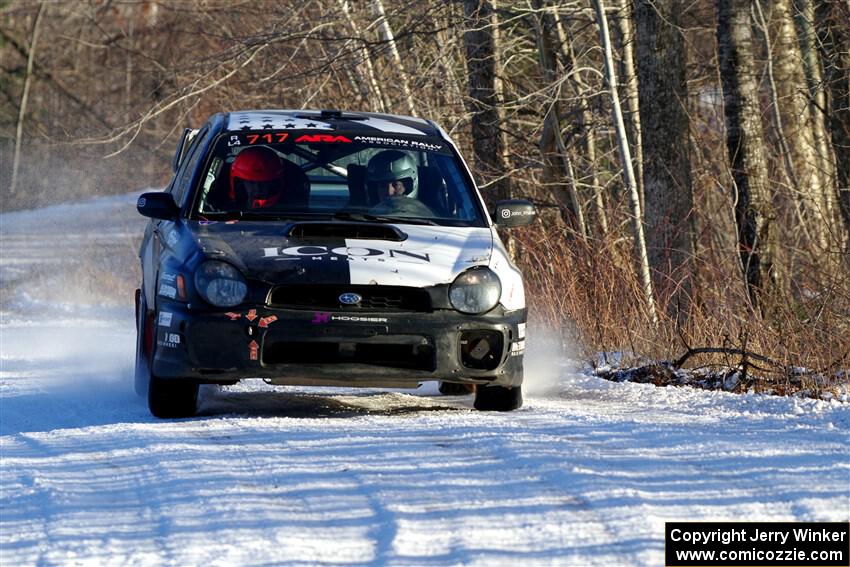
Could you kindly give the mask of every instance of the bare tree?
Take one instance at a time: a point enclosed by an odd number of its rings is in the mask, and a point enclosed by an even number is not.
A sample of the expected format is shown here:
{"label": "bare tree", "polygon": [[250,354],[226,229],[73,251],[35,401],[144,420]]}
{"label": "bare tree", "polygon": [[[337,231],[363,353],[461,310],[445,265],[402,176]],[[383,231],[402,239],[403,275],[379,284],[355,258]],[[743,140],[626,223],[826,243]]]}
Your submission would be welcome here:
{"label": "bare tree", "polygon": [[495,83],[494,46],[492,24],[493,10],[489,0],[464,0],[464,9],[466,29],[464,34],[467,56],[467,73],[470,97],[471,125],[471,134],[474,141],[474,152],[477,171],[487,185],[493,185],[486,191],[492,201],[510,198],[511,190],[503,157]]}
{"label": "bare tree", "polygon": [[[504,110],[505,102],[505,89],[503,77],[504,71],[502,62],[503,58],[503,41],[499,18],[499,5],[498,0],[491,0],[493,8],[493,32],[494,54],[494,88],[497,105],[497,111],[499,118],[502,152],[502,160],[506,167],[510,167],[511,161],[511,154],[510,143],[507,135],[506,120],[506,115]],[[513,243],[513,239],[509,240]]]}
{"label": "bare tree", "polygon": [[378,24],[384,41],[388,43],[393,62],[396,67],[408,110],[411,115],[417,115],[416,108],[408,79],[408,75],[400,55],[391,26],[386,16],[382,0],[372,0],[374,9],[378,17]]}
{"label": "bare tree", "polygon": [[583,170],[583,177],[587,178],[593,194],[593,208],[599,228],[599,234],[604,235],[608,233],[608,221],[603,194],[596,165],[597,156],[595,135],[592,115],[588,99],[591,94],[591,90],[578,71],[578,65],[573,44],[572,38],[555,7],[557,36],[560,46],[561,56],[568,82],[577,101],[578,109],[576,116],[576,128],[579,132],[584,143],[585,163]]}
{"label": "bare tree", "polygon": [[737,192],[735,209],[740,255],[749,294],[754,305],[761,306],[763,295],[775,287],[775,237],[765,149],[755,62],[750,14],[750,0],[717,0],[717,44],[724,103],[727,144],[733,179]]}
{"label": "bare tree", "polygon": [[546,110],[540,143],[541,154],[543,161],[544,179],[556,201],[562,208],[569,212],[568,224],[573,225],[581,238],[588,237],[583,208],[579,195],[574,168],[567,149],[564,143],[561,127],[561,82],[558,76],[556,50],[554,43],[555,19],[542,0],[534,0],[533,7],[539,57],[545,83],[552,91],[546,102]]}
{"label": "bare tree", "polygon": [[772,3],[773,11],[770,20],[773,29],[776,84],[783,129],[798,184],[795,188],[799,201],[802,205],[807,230],[812,236],[816,248],[823,252],[830,248],[829,228],[832,223],[834,209],[831,193],[827,188],[821,168],[821,160],[815,140],[804,69],[792,11],[791,0],[776,0]]}
{"label": "bare tree", "polygon": [[637,0],[635,8],[637,61],[640,86],[641,144],[645,151],[643,163],[644,195],[649,264],[659,276],[658,285],[676,291],[670,307],[679,308],[679,316],[687,309],[693,289],[690,266],[694,251],[693,197],[689,146],[689,119],[684,105],[688,98],[686,78],[686,50],[678,19],[686,7],[681,0]]}
{"label": "bare tree", "polygon": [[815,30],[815,21],[813,0],[794,0],[797,13],[796,20],[798,24],[800,45],[807,81],[814,138],[817,152],[820,159],[819,166],[827,195],[831,196],[835,189],[835,165],[833,155],[829,145],[826,122],[827,116],[827,108],[820,55],[817,48],[817,36]]}
{"label": "bare tree", "polygon": [[616,132],[623,172],[630,199],[632,214],[631,219],[639,272],[647,311],[653,323],[658,326],[658,319],[653,290],[643,226],[640,200],[621,108],[616,86],[617,79],[614,67],[613,54],[603,0],[594,0],[601,41],[605,55],[604,62],[606,81],[610,95],[612,107],[612,118]]}
{"label": "bare tree", "polygon": [[10,187],[9,193],[14,199],[17,191],[18,174],[20,163],[21,149],[23,130],[33,72],[34,61],[40,32],[40,25],[45,8],[45,3],[41,2],[35,17],[30,37],[25,75],[20,101],[18,115],[16,130]]}
{"label": "bare tree", "polygon": [[[382,90],[376,76],[370,52],[363,42],[357,51],[360,55],[360,59],[365,67],[366,82],[368,82],[368,87],[364,97],[368,102],[372,110],[378,112],[386,112],[386,107]],[[348,0],[338,0],[348,28],[353,37],[357,41],[363,41],[358,28],[352,15]],[[361,75],[360,66],[356,64],[352,65],[356,74]],[[364,82],[362,77],[359,82],[362,86]]]}
{"label": "bare tree", "polygon": [[[850,28],[847,24],[850,19],[850,3],[825,0],[819,0],[816,10],[816,15],[819,31],[819,44],[822,50],[825,71],[824,78],[830,102],[826,104],[826,110],[829,114],[829,124],[832,146],[835,156],[837,195],[845,230],[850,240]],[[846,254],[846,258],[850,264],[850,254]]]}
{"label": "bare tree", "polygon": [[633,158],[637,185],[641,201],[641,207],[645,210],[645,201],[643,171],[644,150],[642,144],[642,119],[639,107],[639,79],[637,73],[635,61],[635,42],[632,26],[633,19],[632,14],[633,0],[616,0],[618,12],[615,20],[622,44],[622,58],[621,62],[622,76],[621,86],[623,90],[626,105],[625,122],[633,150]]}

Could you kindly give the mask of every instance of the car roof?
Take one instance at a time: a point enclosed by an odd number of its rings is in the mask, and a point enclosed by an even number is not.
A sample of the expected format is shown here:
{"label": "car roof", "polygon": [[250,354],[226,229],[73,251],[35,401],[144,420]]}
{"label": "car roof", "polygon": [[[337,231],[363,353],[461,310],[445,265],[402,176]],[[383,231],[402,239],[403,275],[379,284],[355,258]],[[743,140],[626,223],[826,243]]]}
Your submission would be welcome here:
{"label": "car roof", "polygon": [[377,135],[381,134],[410,135],[441,137],[440,129],[432,122],[416,117],[356,111],[285,109],[275,110],[250,110],[234,111],[226,114],[225,131],[305,129],[359,131]]}

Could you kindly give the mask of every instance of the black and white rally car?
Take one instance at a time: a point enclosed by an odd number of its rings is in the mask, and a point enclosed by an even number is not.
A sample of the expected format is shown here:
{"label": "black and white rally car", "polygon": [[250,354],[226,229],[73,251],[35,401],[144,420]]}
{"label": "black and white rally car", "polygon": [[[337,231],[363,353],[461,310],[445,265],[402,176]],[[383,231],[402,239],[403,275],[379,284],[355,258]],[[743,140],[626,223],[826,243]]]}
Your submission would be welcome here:
{"label": "black and white rally car", "polygon": [[174,157],[174,178],[166,191],[145,193],[138,198],[137,211],[150,218],[141,247],[142,282],[137,294],[136,391],[147,394],[151,413],[162,418],[194,415],[200,383],[231,384],[243,378],[261,378],[278,385],[414,387],[425,381],[440,380],[444,393],[476,384],[474,406],[481,410],[510,410],[520,407],[527,311],[521,274],[511,262],[495,228],[528,225],[536,215],[531,202],[515,200],[496,203],[493,223],[466,165],[447,133],[431,121],[410,117],[339,111],[271,110],[215,114],[200,130],[186,130]]}

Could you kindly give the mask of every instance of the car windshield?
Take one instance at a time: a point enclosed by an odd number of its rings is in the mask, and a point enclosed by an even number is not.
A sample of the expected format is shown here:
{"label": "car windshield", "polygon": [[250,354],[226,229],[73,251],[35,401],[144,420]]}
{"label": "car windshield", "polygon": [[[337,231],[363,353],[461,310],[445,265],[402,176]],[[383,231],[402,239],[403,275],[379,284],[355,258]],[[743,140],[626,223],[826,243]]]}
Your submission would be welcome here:
{"label": "car windshield", "polygon": [[197,193],[193,218],[210,220],[223,218],[260,220],[323,218],[376,222],[394,222],[456,226],[485,226],[479,201],[455,154],[445,141],[435,138],[390,135],[380,136],[334,131],[267,131],[225,132],[215,142]]}

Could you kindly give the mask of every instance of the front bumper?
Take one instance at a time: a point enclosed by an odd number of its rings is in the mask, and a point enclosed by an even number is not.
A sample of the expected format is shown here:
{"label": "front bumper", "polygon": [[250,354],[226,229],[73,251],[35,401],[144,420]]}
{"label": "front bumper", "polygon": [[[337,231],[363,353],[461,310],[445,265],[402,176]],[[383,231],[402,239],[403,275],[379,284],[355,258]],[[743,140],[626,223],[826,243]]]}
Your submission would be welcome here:
{"label": "front bumper", "polygon": [[434,380],[513,387],[521,385],[523,377],[524,330],[527,313],[525,309],[505,313],[500,306],[483,316],[470,316],[446,309],[425,313],[370,313],[351,311],[318,312],[269,308],[264,306],[241,306],[228,311],[191,310],[188,305],[158,298],[156,344],[152,371],[159,378],[187,378],[210,383],[226,383],[245,378],[264,378],[274,383],[349,386],[375,386],[414,387],[420,382]]}

